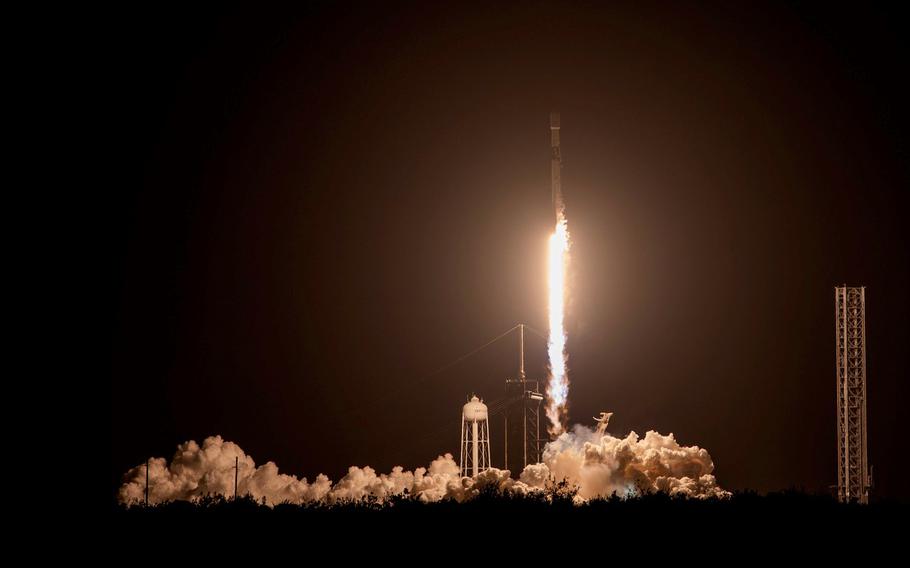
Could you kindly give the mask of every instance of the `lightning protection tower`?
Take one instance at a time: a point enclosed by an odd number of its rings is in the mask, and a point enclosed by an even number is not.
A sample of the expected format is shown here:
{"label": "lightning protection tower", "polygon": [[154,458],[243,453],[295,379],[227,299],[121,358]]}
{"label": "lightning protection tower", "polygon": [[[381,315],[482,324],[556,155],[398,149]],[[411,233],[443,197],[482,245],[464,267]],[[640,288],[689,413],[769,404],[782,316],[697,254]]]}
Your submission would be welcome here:
{"label": "lightning protection tower", "polygon": [[527,379],[525,371],[524,350],[524,340],[525,324],[519,324],[519,377],[507,379],[505,385],[507,400],[505,410],[505,448],[504,469],[508,469],[513,477],[518,477],[526,465],[541,462],[540,407],[543,396],[539,391],[538,381]]}
{"label": "lightning protection tower", "polygon": [[472,396],[471,400],[463,406],[460,467],[462,476],[475,476],[491,467],[491,458],[489,434],[488,407],[476,396]]}
{"label": "lightning protection tower", "polygon": [[844,285],[835,289],[836,319],[837,425],[838,456],[837,485],[838,501],[868,503],[871,480],[867,458],[866,361],[865,312],[865,287],[848,287]]}

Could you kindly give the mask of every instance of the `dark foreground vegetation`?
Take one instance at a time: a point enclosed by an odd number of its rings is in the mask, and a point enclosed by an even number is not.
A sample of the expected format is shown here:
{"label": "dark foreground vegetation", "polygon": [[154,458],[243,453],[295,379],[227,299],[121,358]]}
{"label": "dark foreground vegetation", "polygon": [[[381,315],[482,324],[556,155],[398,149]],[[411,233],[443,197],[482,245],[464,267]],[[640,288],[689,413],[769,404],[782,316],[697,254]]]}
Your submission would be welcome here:
{"label": "dark foreground vegetation", "polygon": [[741,566],[814,566],[837,559],[836,565],[876,566],[867,553],[890,557],[902,551],[908,507],[897,503],[876,503],[866,506],[840,504],[828,496],[789,491],[764,495],[744,491],[723,499],[701,501],[657,494],[625,499],[597,499],[577,506],[569,496],[557,495],[518,498],[488,492],[464,503],[449,501],[425,504],[403,497],[383,503],[369,500],[349,503],[265,506],[251,498],[206,497],[194,502],[172,502],[149,507],[115,507],[106,540],[122,553],[122,558],[219,558],[216,562],[235,563],[242,557],[261,562],[270,556],[295,559],[326,558],[326,566],[420,565],[441,560],[460,562],[467,550],[486,560],[477,564],[484,567],[510,557],[514,563],[540,565],[541,558],[564,559],[558,566],[600,561],[608,566],[631,560],[633,566],[670,566],[695,564]]}
{"label": "dark foreground vegetation", "polygon": [[258,559],[267,554],[308,558],[314,555],[346,561],[341,565],[360,564],[381,566],[388,561],[404,561],[408,565],[439,559],[457,561],[466,549],[514,559],[516,563],[537,562],[541,557],[568,558],[571,565],[599,557],[609,558],[608,565],[627,560],[646,566],[706,557],[709,565],[764,566],[764,559],[779,565],[816,565],[824,559],[868,561],[866,550],[890,556],[904,543],[908,506],[880,501],[869,505],[841,504],[829,496],[790,491],[762,495],[741,491],[726,499],[700,500],[656,494],[632,498],[595,499],[579,505],[573,503],[571,492],[557,492],[530,497],[512,497],[488,491],[463,503],[448,500],[425,504],[403,496],[382,503],[372,500],[347,503],[267,506],[249,497],[235,499],[212,496],[193,502],[173,502],[152,506],[114,507],[109,539],[130,558],[139,551],[185,558],[201,554],[227,555],[224,561],[236,561],[238,552]]}
{"label": "dark foreground vegetation", "polygon": [[130,527],[132,522],[175,525],[183,522],[218,525],[223,519],[243,525],[254,519],[255,526],[296,525],[302,524],[329,529],[359,525],[379,530],[407,525],[419,529],[439,528],[446,525],[463,526],[515,527],[554,522],[563,527],[574,526],[613,530],[646,530],[696,532],[703,530],[740,531],[766,530],[806,532],[820,528],[854,526],[861,530],[870,530],[886,524],[893,518],[906,518],[908,506],[892,502],[881,502],[868,505],[842,504],[830,496],[810,494],[794,490],[762,495],[752,492],[736,492],[730,498],[701,500],[655,494],[631,498],[594,499],[580,504],[573,503],[574,491],[558,487],[542,494],[519,498],[488,490],[475,498],[461,503],[451,500],[425,504],[403,495],[383,502],[373,499],[332,504],[314,503],[299,505],[286,503],[269,506],[250,497],[230,498],[209,495],[193,502],[177,501],[148,506],[115,506],[114,517]]}

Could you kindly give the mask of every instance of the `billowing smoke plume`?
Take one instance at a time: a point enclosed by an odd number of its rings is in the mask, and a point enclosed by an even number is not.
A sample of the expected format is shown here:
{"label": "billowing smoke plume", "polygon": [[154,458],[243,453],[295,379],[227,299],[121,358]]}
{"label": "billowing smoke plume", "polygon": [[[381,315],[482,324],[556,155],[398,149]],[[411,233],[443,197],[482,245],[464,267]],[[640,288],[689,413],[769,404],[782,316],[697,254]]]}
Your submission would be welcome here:
{"label": "billowing smoke plume", "polygon": [[[238,458],[237,495],[249,495],[270,505],[286,502],[298,504],[320,501],[330,503],[374,497],[380,500],[407,492],[408,496],[427,502],[449,498],[459,501],[471,498],[487,485],[495,484],[502,492],[524,494],[531,490],[523,483],[510,479],[508,471],[494,469],[481,473],[475,478],[461,477],[458,465],[449,453],[435,459],[428,467],[409,471],[396,466],[391,473],[377,475],[372,467],[350,467],[347,474],[334,484],[324,475],[318,475],[313,482],[293,476],[279,473],[276,463],[268,462],[259,466],[234,443],[224,441],[219,435],[205,439],[201,446],[194,441],[181,444],[169,465],[164,458],[152,458],[149,463],[149,502],[153,504],[173,500],[190,500],[209,494],[234,495],[235,458]],[[118,492],[118,500],[124,504],[144,502],[146,465],[131,468]]]}
{"label": "billowing smoke plume", "polygon": [[633,431],[624,438],[616,438],[605,432],[605,422],[596,431],[577,424],[571,432],[565,432],[545,447],[542,463],[527,466],[520,477],[521,481],[533,489],[543,488],[548,479],[565,480],[578,487],[578,496],[583,499],[613,495],[630,496],[658,492],[701,498],[730,496],[727,492],[718,487],[713,472],[713,462],[707,450],[695,446],[681,447],[672,434],[665,436],[649,430],[643,439]]}
{"label": "billowing smoke plume", "polygon": [[[573,431],[564,433],[545,448],[543,463],[527,466],[517,481],[510,479],[508,471],[491,469],[473,478],[460,476],[458,466],[450,453],[440,456],[427,467],[408,471],[396,466],[389,474],[377,474],[373,468],[351,466],[346,475],[334,484],[323,474],[311,481],[280,473],[272,461],[259,466],[235,444],[217,436],[206,438],[201,446],[192,440],[180,445],[169,465],[164,458],[152,458],[149,463],[149,502],[153,504],[173,500],[190,500],[209,494],[233,495],[235,474],[234,465],[238,457],[238,494],[251,496],[272,505],[284,502],[299,504],[314,502],[334,503],[371,497],[381,500],[404,494],[424,502],[432,502],[447,498],[461,502],[475,496],[486,487],[493,485],[501,492],[520,495],[543,490],[552,481],[565,479],[578,488],[579,500],[615,494],[627,496],[658,491],[695,497],[725,496],[729,494],[717,486],[713,474],[713,463],[706,450],[696,447],[681,447],[672,435],[664,436],[650,430],[642,440],[633,432],[623,439],[615,438],[602,431],[576,426]],[[144,501],[146,468],[143,463],[127,472],[118,494],[119,501],[127,505]]]}

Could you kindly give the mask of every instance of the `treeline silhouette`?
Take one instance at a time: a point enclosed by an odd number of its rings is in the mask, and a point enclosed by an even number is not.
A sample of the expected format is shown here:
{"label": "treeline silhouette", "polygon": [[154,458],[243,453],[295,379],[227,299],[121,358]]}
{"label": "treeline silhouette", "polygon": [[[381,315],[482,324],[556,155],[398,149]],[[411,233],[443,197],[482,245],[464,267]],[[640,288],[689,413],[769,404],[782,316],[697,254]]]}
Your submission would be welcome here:
{"label": "treeline silhouette", "polygon": [[[239,544],[260,543],[268,550],[288,551],[298,544],[337,555],[364,554],[373,559],[373,550],[394,553],[424,549],[435,555],[447,555],[459,546],[486,546],[533,555],[540,551],[602,550],[613,559],[666,554],[691,554],[709,549],[715,557],[743,559],[768,547],[808,548],[819,554],[835,554],[840,543],[859,538],[862,542],[897,543],[904,539],[895,537],[908,513],[905,503],[881,502],[865,505],[839,503],[829,495],[790,490],[761,495],[752,491],[735,492],[728,498],[703,500],[657,493],[628,498],[615,496],[576,503],[574,489],[560,484],[543,492],[521,497],[505,494],[490,486],[474,498],[460,503],[449,499],[425,504],[406,494],[381,501],[374,498],[343,502],[269,505],[250,496],[230,497],[209,494],[192,501],[174,501],[152,505],[114,506],[111,540],[131,550],[143,550],[152,543],[178,549],[206,542]],[[733,556],[720,555],[724,550],[733,552]]]}
{"label": "treeline silhouette", "polygon": [[187,517],[219,517],[253,515],[258,517],[323,519],[359,517],[382,519],[404,518],[423,519],[456,519],[475,516],[486,518],[493,516],[529,519],[539,516],[561,516],[577,520],[629,518],[698,519],[721,518],[746,520],[767,519],[791,520],[799,518],[827,521],[855,518],[870,520],[892,512],[907,513],[904,504],[884,501],[870,504],[840,503],[831,495],[813,494],[794,489],[761,495],[753,491],[734,492],[729,498],[697,499],[658,493],[629,497],[612,496],[576,502],[576,489],[562,482],[553,484],[544,491],[521,496],[500,492],[496,486],[485,486],[475,498],[461,502],[446,498],[436,502],[424,503],[406,493],[383,500],[369,496],[362,499],[330,503],[316,502],[301,504],[283,503],[273,504],[250,496],[228,497],[221,495],[204,495],[192,501],[170,501],[146,506],[140,503],[129,506],[115,505],[117,515],[128,518]]}

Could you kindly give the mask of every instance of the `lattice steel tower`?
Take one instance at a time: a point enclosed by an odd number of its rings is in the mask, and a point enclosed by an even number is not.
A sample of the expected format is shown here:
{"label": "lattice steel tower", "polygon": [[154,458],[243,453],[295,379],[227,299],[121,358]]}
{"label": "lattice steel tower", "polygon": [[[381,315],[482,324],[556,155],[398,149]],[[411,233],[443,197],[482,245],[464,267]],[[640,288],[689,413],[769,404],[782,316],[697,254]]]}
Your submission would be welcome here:
{"label": "lattice steel tower", "polygon": [[517,378],[506,379],[505,389],[507,398],[504,425],[504,455],[504,469],[508,469],[513,477],[518,477],[526,465],[541,462],[540,405],[544,397],[539,391],[539,382],[526,378],[524,359],[524,338],[525,324],[519,324],[519,373]]}
{"label": "lattice steel tower", "polygon": [[838,458],[837,491],[839,501],[867,503],[871,481],[867,458],[866,361],[865,312],[865,287],[841,287],[835,289],[836,318],[837,421]]}

